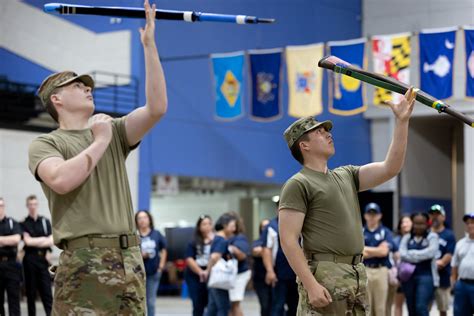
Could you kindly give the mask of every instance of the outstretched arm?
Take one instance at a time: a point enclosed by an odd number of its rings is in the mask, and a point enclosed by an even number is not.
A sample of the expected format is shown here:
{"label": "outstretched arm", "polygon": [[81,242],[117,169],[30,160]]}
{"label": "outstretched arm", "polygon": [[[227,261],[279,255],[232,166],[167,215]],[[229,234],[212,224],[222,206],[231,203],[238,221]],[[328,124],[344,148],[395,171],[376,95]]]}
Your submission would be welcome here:
{"label": "outstretched arm", "polygon": [[167,112],[167,100],[166,85],[163,70],[159,58],[158,52],[155,41],[155,22],[156,8],[155,3],[151,8],[148,0],[145,0],[144,4],[146,15],[146,24],[144,29],[140,29],[140,34],[141,40],[144,50],[146,77],[146,105],[135,110],[127,115],[125,124],[128,143],[131,146],[136,145],[144,136],[161,118]]}
{"label": "outstretched arm", "polygon": [[364,191],[377,186],[387,181],[397,175],[401,170],[404,163],[407,145],[409,120],[413,110],[416,94],[412,88],[409,89],[400,103],[396,104],[389,101],[385,103],[391,107],[396,119],[395,128],[391,143],[386,157],[384,161],[371,163],[360,167],[359,172],[359,191]]}

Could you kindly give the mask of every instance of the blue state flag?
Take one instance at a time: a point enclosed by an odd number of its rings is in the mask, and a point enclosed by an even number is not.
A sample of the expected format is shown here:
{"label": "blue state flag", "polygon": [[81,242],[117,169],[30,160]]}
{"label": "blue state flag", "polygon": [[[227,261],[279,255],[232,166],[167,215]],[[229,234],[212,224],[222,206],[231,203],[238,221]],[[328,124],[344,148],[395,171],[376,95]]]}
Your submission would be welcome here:
{"label": "blue state flag", "polygon": [[449,98],[453,95],[453,64],[456,39],[456,28],[449,28],[447,29],[438,29],[424,30],[420,32],[419,37],[420,63],[420,89],[441,100]]}
{"label": "blue state flag", "polygon": [[215,110],[215,114],[218,119],[229,120],[236,119],[243,115],[242,97],[244,85],[243,81],[244,52],[234,52],[236,53],[212,54],[211,58],[214,80],[215,102],[216,100]]}
{"label": "blue state flag", "polygon": [[251,98],[251,118],[260,121],[268,121],[278,119],[281,115],[281,71],[282,49],[269,49],[267,50],[255,50],[249,51]]}
{"label": "blue state flag", "polygon": [[474,98],[474,27],[465,27],[464,30],[465,39],[466,61],[466,97],[470,98]]}
{"label": "blue state flag", "polygon": [[[367,109],[364,96],[365,92],[362,82],[351,77],[331,72],[329,79],[329,111],[334,114],[347,116],[357,114],[363,112]],[[359,68],[365,68],[365,49],[366,39],[357,39],[342,41],[333,41],[327,43],[329,54],[342,59]]]}

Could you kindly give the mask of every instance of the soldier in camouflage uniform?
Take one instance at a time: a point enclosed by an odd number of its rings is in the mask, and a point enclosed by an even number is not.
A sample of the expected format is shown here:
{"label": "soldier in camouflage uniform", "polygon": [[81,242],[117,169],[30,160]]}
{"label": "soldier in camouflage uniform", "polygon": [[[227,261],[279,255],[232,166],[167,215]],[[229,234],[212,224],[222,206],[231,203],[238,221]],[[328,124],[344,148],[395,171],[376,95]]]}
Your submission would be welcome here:
{"label": "soldier in camouflage uniform", "polygon": [[[367,277],[362,260],[364,240],[357,192],[373,188],[398,174],[403,165],[406,149],[408,133],[408,123],[414,106],[415,96],[413,89],[409,89],[400,103],[387,102],[395,116],[395,128],[392,142],[385,161],[373,163],[362,166],[344,166],[331,170],[327,168],[327,161],[335,152],[331,131],[333,125],[331,121],[319,122],[312,117],[301,118],[289,126],[283,134],[295,159],[303,165],[302,169],[285,183],[280,196],[279,215],[280,242],[290,264],[297,275],[299,298],[297,315],[368,315],[369,311],[367,303]],[[303,238],[303,250],[297,240],[301,234]]]}
{"label": "soldier in camouflage uniform", "polygon": [[54,74],[45,79],[40,87],[38,94],[45,108],[59,124],[59,128],[50,133],[37,137],[29,147],[29,168],[41,185],[48,200],[52,220],[54,244],[65,251],[61,253],[54,283],[53,315],[144,315],[146,311],[145,296],[145,272],[139,246],[138,236],[135,225],[130,190],[124,161],[132,149],[137,147],[140,141],[165,113],[167,108],[166,85],[155,41],[155,5],[151,6],[145,0],[146,26],[139,31],[144,50],[146,74],[146,105],[121,118],[115,119],[103,114],[93,115],[94,104],[91,92],[94,86],[94,80],[88,75],[79,76],[69,71]]}

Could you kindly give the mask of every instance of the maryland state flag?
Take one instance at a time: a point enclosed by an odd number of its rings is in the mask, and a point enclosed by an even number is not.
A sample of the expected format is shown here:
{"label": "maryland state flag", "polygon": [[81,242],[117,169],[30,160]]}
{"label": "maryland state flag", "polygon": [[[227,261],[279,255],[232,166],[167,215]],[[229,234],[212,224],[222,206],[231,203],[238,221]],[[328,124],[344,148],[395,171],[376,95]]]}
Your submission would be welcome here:
{"label": "maryland state flag", "polygon": [[322,68],[317,67],[317,63],[323,56],[324,44],[317,44],[301,46],[290,46],[286,47],[286,54],[287,72],[289,92],[289,105],[288,114],[293,117],[315,116],[322,112]]}
{"label": "maryland state flag", "polygon": [[[387,75],[400,81],[407,84],[409,83],[410,71],[410,56],[411,52],[410,41],[410,33],[405,33],[403,34],[380,36],[374,36],[372,39],[374,68],[374,72]],[[380,88],[376,88],[374,94],[374,104],[378,105],[382,104],[382,101],[393,100],[393,102],[399,102],[402,96],[387,90]]]}
{"label": "maryland state flag", "polygon": [[235,119],[243,115],[242,97],[244,84],[243,85],[244,52],[233,52],[235,53],[216,54],[212,54],[211,57],[214,80],[214,85],[216,105],[216,116],[218,119],[229,120]]}
{"label": "maryland state flag", "polygon": [[[333,72],[329,72],[329,112],[339,115],[354,115],[363,112],[367,109],[364,98],[365,93],[362,82],[349,76],[344,75]],[[353,65],[362,69],[366,68],[365,58],[364,58],[366,38],[343,41],[335,41],[327,43],[329,55],[333,55],[346,61]]]}
{"label": "maryland state flag", "polygon": [[278,48],[279,49],[252,50],[248,52],[250,65],[251,107],[250,111],[252,119],[260,121],[268,121],[278,119],[281,115],[281,69],[282,49]]}
{"label": "maryland state flag", "polygon": [[464,29],[465,40],[466,60],[466,98],[474,98],[474,27],[469,27],[465,26]]}

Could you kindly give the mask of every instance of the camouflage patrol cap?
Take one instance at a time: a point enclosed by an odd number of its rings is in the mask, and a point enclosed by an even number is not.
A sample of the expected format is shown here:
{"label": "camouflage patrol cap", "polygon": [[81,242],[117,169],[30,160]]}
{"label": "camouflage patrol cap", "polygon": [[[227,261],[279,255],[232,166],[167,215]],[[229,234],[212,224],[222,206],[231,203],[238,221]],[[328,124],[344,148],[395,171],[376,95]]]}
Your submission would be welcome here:
{"label": "camouflage patrol cap", "polygon": [[324,126],[328,131],[332,129],[333,123],[328,120],[320,122],[313,117],[309,116],[305,117],[299,119],[293,123],[286,129],[284,133],[284,137],[290,149],[296,141],[304,134],[312,130],[321,126]]}
{"label": "camouflage patrol cap", "polygon": [[41,100],[42,104],[46,107],[49,99],[53,91],[57,88],[62,87],[74,81],[79,80],[92,89],[94,88],[94,81],[92,77],[86,74],[78,75],[71,71],[65,71],[61,72],[52,74],[45,79],[43,81],[38,90],[38,94]]}

